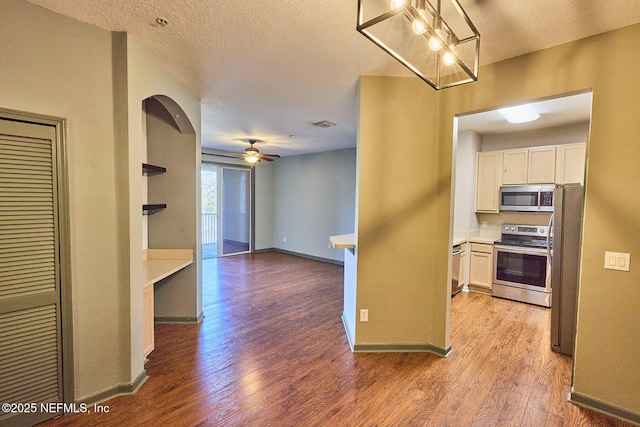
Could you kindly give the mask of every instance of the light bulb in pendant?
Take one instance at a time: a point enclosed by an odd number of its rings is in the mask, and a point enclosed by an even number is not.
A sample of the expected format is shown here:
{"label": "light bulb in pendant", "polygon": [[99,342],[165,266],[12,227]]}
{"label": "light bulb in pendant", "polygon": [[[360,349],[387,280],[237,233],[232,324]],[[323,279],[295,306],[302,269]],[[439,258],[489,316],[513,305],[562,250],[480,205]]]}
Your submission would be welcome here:
{"label": "light bulb in pendant", "polygon": [[420,19],[415,19],[412,24],[412,29],[415,34],[422,34],[426,32],[426,27],[424,19],[424,12],[423,10],[419,10],[418,12],[420,16]]}
{"label": "light bulb in pendant", "polygon": [[443,55],[443,62],[444,64],[449,66],[454,64],[455,63],[455,59],[453,55],[451,53],[447,52]]}
{"label": "light bulb in pendant", "polygon": [[[436,51],[441,49],[442,47],[440,40],[432,36],[429,42],[429,46],[432,51]],[[441,37],[442,35],[442,30],[438,29],[435,30],[436,34]]]}
{"label": "light bulb in pendant", "polygon": [[454,56],[448,52],[443,55],[443,62],[444,64],[449,66],[454,64],[455,62]]}
{"label": "light bulb in pendant", "polygon": [[390,5],[391,9],[395,9],[404,6],[406,2],[406,0],[391,0]]}

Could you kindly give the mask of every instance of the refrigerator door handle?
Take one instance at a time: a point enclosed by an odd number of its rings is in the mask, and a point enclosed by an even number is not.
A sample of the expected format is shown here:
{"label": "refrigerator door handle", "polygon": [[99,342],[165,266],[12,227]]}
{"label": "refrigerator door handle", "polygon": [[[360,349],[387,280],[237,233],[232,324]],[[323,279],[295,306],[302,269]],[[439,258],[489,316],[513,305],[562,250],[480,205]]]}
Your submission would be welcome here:
{"label": "refrigerator door handle", "polygon": [[548,260],[550,265],[552,264],[553,260],[553,254],[551,246],[552,233],[553,228],[554,214],[552,213],[550,217],[548,228],[546,243]]}

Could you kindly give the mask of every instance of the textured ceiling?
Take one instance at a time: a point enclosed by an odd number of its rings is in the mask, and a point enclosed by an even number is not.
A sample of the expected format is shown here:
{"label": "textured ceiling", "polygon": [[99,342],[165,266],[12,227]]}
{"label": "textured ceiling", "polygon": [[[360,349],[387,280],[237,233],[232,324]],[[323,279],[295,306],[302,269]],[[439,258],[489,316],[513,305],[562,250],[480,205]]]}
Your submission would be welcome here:
{"label": "textured ceiling", "polygon": [[[241,140],[251,137],[263,140],[260,150],[285,155],[324,151],[355,146],[357,113],[356,82],[360,74],[412,75],[355,30],[357,7],[357,0],[324,0],[316,1],[282,0],[271,2],[260,0],[232,1],[228,0],[27,0],[72,18],[114,31],[127,31],[161,61],[171,73],[202,101],[202,143],[204,147],[235,151],[243,150],[248,145]],[[481,34],[481,64],[486,64],[640,22],[640,2],[636,0],[549,0],[527,1],[499,0],[459,0]],[[338,124],[331,128],[315,128],[311,123],[326,120]],[[156,23],[158,17],[166,19],[169,25],[162,27]]]}

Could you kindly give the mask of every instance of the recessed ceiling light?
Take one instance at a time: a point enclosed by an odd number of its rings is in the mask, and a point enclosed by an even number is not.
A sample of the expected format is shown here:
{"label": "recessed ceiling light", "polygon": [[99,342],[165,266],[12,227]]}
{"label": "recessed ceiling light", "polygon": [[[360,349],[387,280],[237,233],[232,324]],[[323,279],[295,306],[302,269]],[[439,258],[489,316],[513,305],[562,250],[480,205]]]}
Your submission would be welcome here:
{"label": "recessed ceiling light", "polygon": [[331,127],[336,126],[336,124],[325,120],[323,120],[313,123],[312,124],[312,125],[318,127],[327,128]]}
{"label": "recessed ceiling light", "polygon": [[525,123],[534,121],[540,118],[540,115],[533,104],[525,104],[517,106],[497,109],[505,118],[505,119],[511,123]]}

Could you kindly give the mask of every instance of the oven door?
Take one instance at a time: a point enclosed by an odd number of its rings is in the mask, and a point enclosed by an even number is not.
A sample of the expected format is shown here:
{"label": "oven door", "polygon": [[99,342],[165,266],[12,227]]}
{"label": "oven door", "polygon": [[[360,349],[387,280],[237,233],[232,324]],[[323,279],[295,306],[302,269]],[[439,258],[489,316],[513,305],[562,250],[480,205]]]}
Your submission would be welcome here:
{"label": "oven door", "polygon": [[496,245],[494,252],[494,283],[533,291],[551,293],[551,269],[548,262],[546,250],[521,247],[502,246]]}

